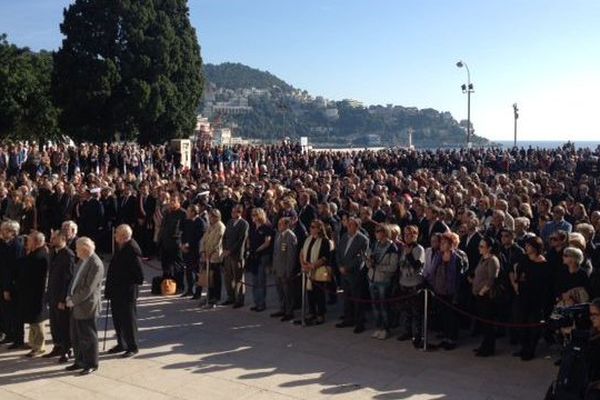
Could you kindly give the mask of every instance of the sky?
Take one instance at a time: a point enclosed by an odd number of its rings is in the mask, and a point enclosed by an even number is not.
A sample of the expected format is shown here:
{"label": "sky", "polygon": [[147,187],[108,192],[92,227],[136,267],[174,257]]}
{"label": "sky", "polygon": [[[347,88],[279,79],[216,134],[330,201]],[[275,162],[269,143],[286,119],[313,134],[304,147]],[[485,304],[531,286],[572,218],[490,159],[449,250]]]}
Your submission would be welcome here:
{"label": "sky", "polygon": [[[471,99],[471,118],[476,134],[495,140],[507,140],[513,137],[513,102],[520,108],[519,140],[600,140],[600,125],[597,121],[600,102],[600,0],[488,0],[484,1],[446,0],[189,0],[191,23],[196,28],[205,63],[238,62],[273,73],[295,87],[335,100],[351,98],[367,104],[393,104],[450,111],[457,120],[467,119],[467,100],[459,86],[467,81],[466,70],[457,68],[456,63],[460,58],[468,65],[475,90]],[[63,10],[72,1],[62,0],[0,0],[0,31],[8,34],[11,42],[34,49],[56,50],[60,47],[62,38],[59,28]]]}

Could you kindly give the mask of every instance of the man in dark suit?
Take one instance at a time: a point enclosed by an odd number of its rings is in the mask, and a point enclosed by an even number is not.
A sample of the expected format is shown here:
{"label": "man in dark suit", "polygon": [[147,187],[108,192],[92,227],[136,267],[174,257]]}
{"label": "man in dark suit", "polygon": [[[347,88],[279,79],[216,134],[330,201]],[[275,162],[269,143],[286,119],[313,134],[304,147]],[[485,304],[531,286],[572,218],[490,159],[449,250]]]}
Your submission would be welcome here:
{"label": "man in dark suit", "polygon": [[317,211],[315,207],[310,203],[310,197],[309,193],[305,192],[301,192],[299,195],[299,208],[298,217],[304,226],[309,226],[312,222],[317,216]]}
{"label": "man in dark suit", "polygon": [[71,353],[71,346],[69,326],[69,312],[66,307],[66,301],[67,293],[73,274],[75,262],[75,255],[72,250],[67,247],[67,239],[64,233],[60,232],[55,232],[51,238],[51,242],[53,249],[49,274],[47,292],[51,333],[54,345],[53,350],[42,357],[49,358],[56,356],[60,356],[59,363],[64,363],[68,361]]}
{"label": "man in dark suit", "polygon": [[184,286],[184,268],[181,245],[181,240],[183,225],[186,218],[186,213],[181,207],[179,194],[175,194],[170,198],[169,211],[163,218],[159,234],[158,243],[160,254],[163,273],[163,278],[175,278],[178,293],[182,291]]}
{"label": "man in dark suit", "polygon": [[143,255],[147,257],[152,254],[152,246],[153,248],[152,237],[154,226],[153,216],[156,206],[156,198],[150,194],[150,189],[147,184],[143,184],[140,188],[140,192],[136,204],[137,225],[134,234],[140,246]]}
{"label": "man in dark suit", "polygon": [[185,273],[187,286],[186,290],[181,297],[192,296],[196,299],[200,298],[200,293],[196,292],[197,286],[197,275],[199,271],[200,247],[200,242],[207,228],[208,224],[199,216],[200,212],[200,206],[191,204],[187,210],[187,217],[183,224],[182,239],[182,246],[183,258],[185,265]]}
{"label": "man in dark suit", "polygon": [[108,268],[105,290],[105,297],[111,301],[112,316],[118,344],[107,352],[112,354],[124,351],[122,357],[126,358],[138,354],[137,325],[137,317],[136,304],[139,292],[139,287],[143,282],[143,274],[141,260],[141,251],[137,243],[132,237],[132,228],[125,224],[118,226],[115,233],[117,248]]}
{"label": "man in dark suit", "polygon": [[22,260],[17,270],[16,288],[19,296],[18,309],[23,322],[29,324],[29,337],[28,344],[32,351],[26,355],[29,357],[35,357],[45,352],[45,344],[43,323],[44,317],[44,295],[49,263],[48,251],[45,244],[45,236],[40,232],[34,231],[27,237],[27,254]]}
{"label": "man in dark suit", "polygon": [[64,183],[60,182],[55,185],[52,201],[53,211],[53,220],[52,229],[56,230],[60,229],[62,223],[70,218],[70,210],[73,201],[72,197],[65,192]]}
{"label": "man in dark suit", "polygon": [[336,324],[339,328],[355,326],[354,332],[358,334],[364,332],[364,305],[359,301],[366,297],[367,283],[367,274],[364,260],[364,256],[369,245],[369,240],[365,235],[360,232],[361,219],[354,217],[350,217],[347,221],[347,233],[344,234],[336,250],[336,257],[337,263],[342,279],[342,287],[344,291],[344,313],[343,322]]}
{"label": "man in dark suit", "polygon": [[104,223],[104,210],[102,204],[98,199],[100,192],[100,188],[94,188],[87,191],[88,200],[82,203],[79,208],[80,213],[79,228],[81,235],[90,237],[95,242],[97,242],[100,236]]}
{"label": "man in dark suit", "polygon": [[75,359],[74,364],[66,368],[67,371],[76,371],[81,369],[80,375],[87,375],[97,370],[99,362],[97,326],[97,320],[101,312],[101,288],[104,269],[102,261],[95,253],[95,244],[89,237],[82,237],[77,240],[76,248],[79,261],[76,266],[73,279],[69,287],[66,303],[67,307],[71,309],[70,330]]}
{"label": "man in dark suit", "polygon": [[297,272],[298,268],[298,241],[295,234],[291,229],[291,218],[283,217],[278,222],[278,229],[274,241],[272,266],[277,280],[277,290],[280,304],[280,308],[278,312],[272,314],[271,317],[281,317],[283,322],[288,321],[293,319],[294,294],[294,276]]}
{"label": "man in dark suit", "polygon": [[243,208],[242,204],[238,204],[232,210],[232,219],[227,223],[223,239],[223,244],[224,276],[227,295],[227,300],[221,305],[229,305],[233,304],[234,309],[244,306],[244,290],[242,282],[244,263],[244,254],[246,241],[248,237],[249,223],[242,218]]}
{"label": "man in dark suit", "polygon": [[116,197],[114,196],[110,187],[106,187],[101,190],[101,194],[100,201],[104,210],[103,233],[99,245],[102,250],[107,253],[111,253],[113,244],[112,230],[117,224],[118,209]]}
{"label": "man in dark suit", "polygon": [[118,211],[117,224],[127,224],[131,226],[134,226],[136,222],[136,215],[137,201],[134,195],[132,185],[127,185],[123,193],[118,199]]}
{"label": "man in dark suit", "polygon": [[483,235],[478,231],[479,225],[479,221],[477,217],[473,216],[466,222],[467,228],[467,233],[466,237],[463,237],[460,243],[459,248],[466,253],[468,259],[470,272],[474,272],[474,271],[478,264],[481,257],[479,250],[479,245],[483,237]]}

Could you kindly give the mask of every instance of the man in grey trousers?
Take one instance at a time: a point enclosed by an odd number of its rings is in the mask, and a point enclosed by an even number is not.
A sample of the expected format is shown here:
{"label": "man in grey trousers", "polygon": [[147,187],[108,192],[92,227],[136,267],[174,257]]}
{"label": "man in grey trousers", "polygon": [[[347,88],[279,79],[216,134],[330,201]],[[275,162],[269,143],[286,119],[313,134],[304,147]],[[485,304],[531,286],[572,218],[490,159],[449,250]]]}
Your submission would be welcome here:
{"label": "man in grey trousers", "polygon": [[232,209],[232,218],[227,223],[225,232],[223,238],[223,247],[224,273],[225,285],[227,293],[227,300],[221,305],[229,305],[233,304],[234,309],[244,306],[244,290],[242,280],[244,268],[244,255],[249,229],[249,225],[247,221],[242,218],[243,206],[239,204]]}
{"label": "man in grey trousers", "polygon": [[270,316],[273,317],[281,317],[281,321],[285,322],[293,319],[294,292],[294,276],[297,271],[298,259],[297,254],[298,244],[297,237],[290,228],[291,220],[288,216],[278,220],[278,230],[275,236],[273,252],[273,270],[276,276],[277,288],[280,305],[280,310]]}
{"label": "man in grey trousers", "polygon": [[75,363],[65,369],[69,371],[81,370],[80,375],[87,375],[97,370],[99,361],[98,337],[96,324],[101,312],[101,286],[104,273],[104,267],[102,261],[95,253],[95,244],[89,237],[80,237],[76,243],[76,250],[79,261],[76,266],[73,279],[69,288],[66,303],[71,311],[70,327],[72,344],[74,351]]}

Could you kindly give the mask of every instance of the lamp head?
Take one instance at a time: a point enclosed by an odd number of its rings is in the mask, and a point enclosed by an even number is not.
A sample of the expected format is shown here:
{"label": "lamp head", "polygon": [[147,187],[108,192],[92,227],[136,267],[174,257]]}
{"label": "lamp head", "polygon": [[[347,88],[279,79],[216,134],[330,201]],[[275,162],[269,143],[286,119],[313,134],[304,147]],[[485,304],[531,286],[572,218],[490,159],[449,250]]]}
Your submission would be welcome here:
{"label": "lamp head", "polygon": [[458,68],[462,68],[464,66],[464,62],[463,64],[462,60],[459,60],[456,64],[456,65]]}

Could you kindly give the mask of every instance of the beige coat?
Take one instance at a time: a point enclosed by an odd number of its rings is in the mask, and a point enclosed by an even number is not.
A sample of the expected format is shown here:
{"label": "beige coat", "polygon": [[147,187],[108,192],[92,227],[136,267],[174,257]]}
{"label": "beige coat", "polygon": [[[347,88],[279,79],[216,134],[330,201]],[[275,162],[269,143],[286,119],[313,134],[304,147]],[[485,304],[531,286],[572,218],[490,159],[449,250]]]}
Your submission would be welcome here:
{"label": "beige coat", "polygon": [[220,221],[216,224],[210,225],[208,229],[203,236],[200,243],[200,248],[201,252],[205,254],[205,256],[210,256],[210,263],[222,263],[222,258],[223,248],[222,241],[225,230],[225,225]]}

